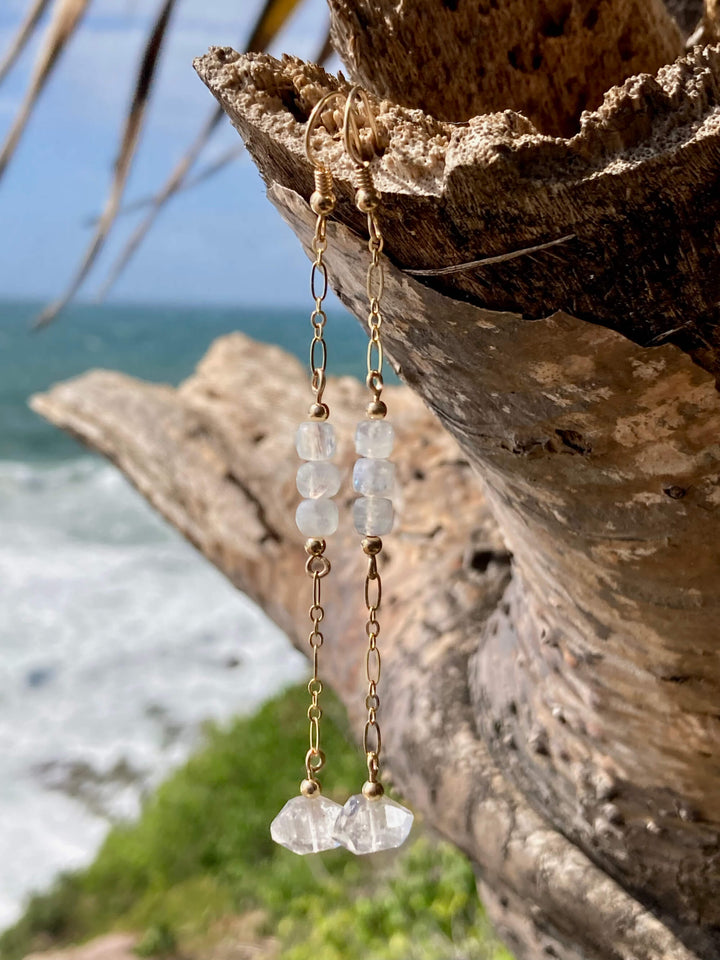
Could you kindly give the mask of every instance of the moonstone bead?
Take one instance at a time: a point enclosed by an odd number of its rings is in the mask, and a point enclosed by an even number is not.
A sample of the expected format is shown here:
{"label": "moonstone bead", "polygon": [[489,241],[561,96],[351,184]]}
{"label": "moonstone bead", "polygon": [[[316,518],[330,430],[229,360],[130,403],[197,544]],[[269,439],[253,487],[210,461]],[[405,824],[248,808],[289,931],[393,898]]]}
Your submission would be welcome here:
{"label": "moonstone bead", "polygon": [[299,467],[296,480],[298,492],[305,498],[314,499],[333,496],[339,491],[341,476],[338,467],[328,461],[309,461]]}
{"label": "moonstone bead", "polygon": [[384,459],[362,458],[355,462],[353,474],[353,485],[356,492],[364,495],[386,497],[393,491],[395,467],[390,461]]}
{"label": "moonstone bead", "polygon": [[310,538],[323,538],[334,533],[337,529],[339,520],[338,508],[334,501],[327,499],[303,499],[296,509],[296,524],[303,535]]}
{"label": "moonstone bead", "polygon": [[332,835],[335,823],[342,808],[339,804],[322,796],[306,797],[301,795],[293,798],[286,803],[272,822],[270,828],[272,839],[293,852],[302,855],[337,848],[340,844]]}
{"label": "moonstone bead", "polygon": [[372,800],[359,793],[350,797],[342,808],[337,819],[333,833],[335,839],[356,855],[364,855],[398,847],[404,842],[409,834],[414,818],[411,811],[385,796]]}
{"label": "moonstone bead", "polygon": [[393,524],[393,510],[392,501],[384,498],[363,496],[357,499],[353,506],[353,519],[356,530],[361,536],[382,536],[391,532]]}
{"label": "moonstone bead", "polygon": [[298,455],[304,460],[313,461],[326,460],[334,455],[336,448],[336,439],[333,425],[325,421],[306,421],[299,425],[296,432],[296,447]]}
{"label": "moonstone bead", "polygon": [[357,424],[355,440],[356,452],[363,457],[380,458],[388,458],[392,452],[394,439],[394,430],[392,424],[384,420],[364,420]]}

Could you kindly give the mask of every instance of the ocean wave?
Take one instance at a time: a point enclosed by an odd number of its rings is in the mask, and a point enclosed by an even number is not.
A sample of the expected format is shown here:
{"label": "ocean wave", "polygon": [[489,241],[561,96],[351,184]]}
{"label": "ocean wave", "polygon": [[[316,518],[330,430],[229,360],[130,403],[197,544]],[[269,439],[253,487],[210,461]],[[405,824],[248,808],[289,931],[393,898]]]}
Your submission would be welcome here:
{"label": "ocean wave", "polygon": [[113,818],[135,815],[143,792],[187,756],[205,719],[222,720],[251,708],[303,673],[305,663],[275,626],[173,530],[160,519],[114,468],[93,456],[83,456],[67,461],[43,464],[0,460],[0,632],[3,652],[0,703],[0,927],[14,920],[27,893],[47,884],[57,872],[90,859]]}

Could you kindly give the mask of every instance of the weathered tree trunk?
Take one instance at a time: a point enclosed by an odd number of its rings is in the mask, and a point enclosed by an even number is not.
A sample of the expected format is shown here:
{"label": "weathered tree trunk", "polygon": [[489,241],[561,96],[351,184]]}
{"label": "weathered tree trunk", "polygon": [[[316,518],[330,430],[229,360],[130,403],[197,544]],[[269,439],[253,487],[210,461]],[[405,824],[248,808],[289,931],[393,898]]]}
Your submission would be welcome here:
{"label": "weathered tree trunk", "polygon": [[[718,214],[720,210],[720,49],[698,46],[672,66],[649,72],[681,53],[682,35],[663,5],[620,0],[532,4],[333,2],[334,31],[355,76],[395,103],[373,99],[384,147],[372,170],[383,193],[382,221],[386,240],[385,342],[402,377],[435,413],[447,433],[403,390],[392,391],[401,485],[399,528],[388,543],[384,623],[387,750],[397,783],[425,818],[472,856],[491,917],[522,959],[718,960],[720,954],[720,631],[718,627],[720,459]],[[302,645],[306,627],[306,592],[292,514],[295,463],[288,439],[306,404],[304,377],[296,365],[277,351],[233,337],[219,343],[179,392],[97,372],[35,400],[36,408],[111,457],[162,512]],[[198,71],[241,133],[269,186],[269,195],[307,247],[311,234],[311,173],[303,153],[304,122],[324,91],[348,87],[313,65],[216,48],[196,63]],[[361,553],[347,526],[333,543],[334,577],[329,585],[327,674],[352,707],[359,710],[362,624]],[[316,138],[335,170],[340,204],[329,230],[328,261],[333,287],[358,317],[365,313],[363,222],[352,204],[351,170],[334,138],[338,117],[328,110]],[[346,464],[352,423],[362,409],[360,386],[341,380],[329,387]],[[572,239],[549,250],[489,266],[414,279],[408,270],[432,271],[570,235]],[[701,31],[711,37],[718,8],[708,2]],[[486,59],[481,30],[493,39]],[[407,56],[409,45],[433,61]]]}

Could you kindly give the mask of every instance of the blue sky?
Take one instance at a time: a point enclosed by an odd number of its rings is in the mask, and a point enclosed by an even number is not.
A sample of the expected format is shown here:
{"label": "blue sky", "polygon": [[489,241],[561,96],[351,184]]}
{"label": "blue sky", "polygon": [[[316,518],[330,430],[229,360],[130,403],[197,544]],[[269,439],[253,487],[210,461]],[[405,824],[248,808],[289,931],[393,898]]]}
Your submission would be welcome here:
{"label": "blue sky", "polygon": [[[0,298],[44,299],[62,292],[90,237],[84,221],[101,208],[109,182],[120,131],[146,29],[160,0],[93,0],[90,10],[55,71],[8,171],[0,182]],[[274,306],[306,302],[308,262],[294,237],[265,196],[262,180],[246,155],[218,175],[171,202],[110,296],[112,301],[267,304],[270,289]],[[212,44],[240,45],[263,0],[179,0],[154,92],[146,132],[127,188],[126,201],[156,191],[203,122],[214,101],[191,67],[191,60]],[[325,0],[305,0],[271,52],[313,56],[328,26]],[[39,43],[39,37],[0,88],[0,137],[4,134],[21,99]],[[82,290],[81,299],[91,299],[123,241],[137,221],[127,216],[119,222],[101,260]],[[5,48],[19,23],[26,0],[3,0],[0,9],[0,51]],[[220,155],[239,140],[227,121],[207,148],[204,161]]]}

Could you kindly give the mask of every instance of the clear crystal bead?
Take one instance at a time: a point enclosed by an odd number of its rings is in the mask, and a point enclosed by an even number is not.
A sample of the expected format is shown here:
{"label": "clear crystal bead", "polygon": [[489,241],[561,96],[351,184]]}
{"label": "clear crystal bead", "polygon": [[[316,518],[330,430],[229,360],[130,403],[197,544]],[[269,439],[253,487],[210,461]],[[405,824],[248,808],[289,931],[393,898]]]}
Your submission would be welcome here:
{"label": "clear crystal bead", "polygon": [[354,464],[353,479],[353,485],[356,492],[366,495],[386,497],[391,494],[394,484],[395,465],[388,460],[371,458],[361,458]]}
{"label": "clear crystal bead", "polygon": [[336,848],[341,844],[333,836],[334,825],[342,809],[341,805],[322,796],[310,797],[299,795],[288,801],[271,823],[270,832],[274,841],[297,854],[314,853]]}
{"label": "clear crystal bead", "polygon": [[392,424],[384,420],[364,420],[357,424],[355,440],[356,452],[363,457],[378,458],[388,458],[392,452],[394,440],[394,430]]}
{"label": "clear crystal bead", "polygon": [[305,498],[314,499],[334,496],[339,490],[341,479],[340,471],[336,465],[328,461],[309,461],[299,467],[296,480],[298,492]]}
{"label": "clear crystal bead", "polygon": [[364,496],[357,499],[353,506],[353,519],[356,530],[361,536],[382,536],[391,532],[393,524],[393,510],[392,501],[385,498]]}
{"label": "clear crystal bead", "polygon": [[338,816],[333,833],[334,838],[354,854],[361,855],[373,853],[401,846],[409,834],[414,818],[410,810],[384,796],[372,800],[360,794],[349,797]]}
{"label": "clear crystal bead", "polygon": [[325,421],[306,421],[299,425],[296,432],[296,447],[298,455],[304,460],[313,461],[326,460],[334,455],[336,448],[336,439],[333,425]]}
{"label": "clear crystal bead", "polygon": [[333,500],[322,498],[324,499],[305,499],[298,505],[296,513],[296,524],[303,535],[310,538],[323,538],[332,534],[337,530],[339,519],[338,507]]}

